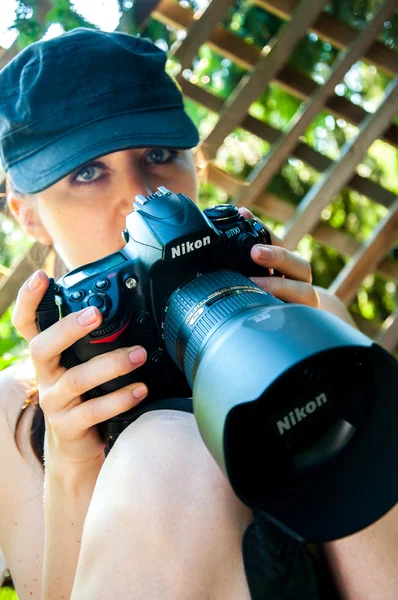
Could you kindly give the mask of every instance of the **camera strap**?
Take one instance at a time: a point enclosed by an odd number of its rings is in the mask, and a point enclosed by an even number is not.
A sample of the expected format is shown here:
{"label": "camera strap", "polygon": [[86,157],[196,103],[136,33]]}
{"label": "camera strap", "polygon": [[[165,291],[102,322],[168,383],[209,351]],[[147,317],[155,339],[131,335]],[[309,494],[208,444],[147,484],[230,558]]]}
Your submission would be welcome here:
{"label": "camera strap", "polygon": [[244,566],[252,600],[339,600],[340,597],[326,568],[311,556],[304,542],[299,542],[272,522],[260,511],[253,511],[254,520],[245,531],[242,543]]}

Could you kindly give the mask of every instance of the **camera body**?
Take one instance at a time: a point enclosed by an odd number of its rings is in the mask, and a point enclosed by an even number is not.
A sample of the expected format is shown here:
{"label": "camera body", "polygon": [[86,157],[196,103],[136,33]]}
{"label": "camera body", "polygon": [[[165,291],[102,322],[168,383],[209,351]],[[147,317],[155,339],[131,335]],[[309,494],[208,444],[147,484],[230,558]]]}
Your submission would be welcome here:
{"label": "camera body", "polygon": [[191,279],[207,272],[231,269],[247,276],[265,276],[268,270],[255,264],[250,257],[250,249],[257,243],[271,243],[270,234],[256,219],[245,219],[235,206],[227,204],[214,206],[201,211],[195,203],[182,193],[176,194],[160,186],[157,192],[149,196],[136,195],[134,211],[128,215],[122,236],[126,244],[124,248],[93,263],[84,265],[66,274],[55,283],[51,282],[48,292],[37,312],[37,323],[40,331],[68,314],[90,306],[96,306],[102,313],[102,322],[100,326],[78,341],[62,355],[61,364],[67,368],[89,360],[97,355],[134,344],[141,345],[146,349],[148,356],[147,362],[134,372],[110,381],[89,391],[87,397],[98,397],[137,381],[143,381],[148,385],[149,393],[145,403],[169,397],[191,396],[191,390],[184,373],[175,363],[166,351],[163,338],[163,320],[170,294]]}

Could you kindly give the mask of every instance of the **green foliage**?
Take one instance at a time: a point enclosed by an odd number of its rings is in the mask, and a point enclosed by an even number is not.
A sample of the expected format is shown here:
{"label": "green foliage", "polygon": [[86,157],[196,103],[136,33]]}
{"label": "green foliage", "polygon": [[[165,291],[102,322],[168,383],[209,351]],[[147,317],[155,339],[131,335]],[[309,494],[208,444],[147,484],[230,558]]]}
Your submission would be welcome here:
{"label": "green foliage", "polygon": [[43,37],[50,25],[54,23],[58,23],[63,27],[64,31],[68,31],[77,27],[84,27],[95,28],[95,26],[82,17],[79,13],[75,11],[69,0],[51,0],[53,8],[46,13],[44,21],[41,17],[41,0],[29,0],[31,1],[17,0],[16,17],[13,27],[18,31],[18,36],[17,41],[19,49],[23,48]]}
{"label": "green foliage", "polygon": [[13,588],[6,586],[7,587],[2,587],[0,590],[0,600],[18,600],[18,597],[16,592]]}
{"label": "green foliage", "polygon": [[23,48],[30,44],[31,42],[41,38],[44,34],[46,30],[46,25],[38,20],[37,16],[38,0],[32,0],[30,3],[19,0],[17,5],[15,22],[13,27],[18,30],[18,36],[17,40],[19,49]]}
{"label": "green foliage", "polygon": [[16,226],[15,222],[10,220],[1,213],[0,214],[0,265],[12,269],[19,260],[25,253],[27,249],[31,246],[32,240],[22,232],[20,228]]}
{"label": "green foliage", "polygon": [[46,22],[47,26],[53,23],[58,23],[63,27],[64,31],[69,31],[77,27],[97,28],[77,12],[71,4],[69,0],[51,0],[54,5],[53,9],[46,14]]}
{"label": "green foliage", "polygon": [[24,357],[28,358],[28,345],[24,338],[21,337],[18,332],[13,326],[11,322],[11,317],[14,306],[14,302],[0,318],[0,370],[5,368]]}
{"label": "green foliage", "polygon": [[[361,243],[367,239],[386,212],[384,207],[345,187],[322,212],[322,220]],[[52,9],[42,18],[43,0],[19,0],[15,28],[19,31],[18,43],[21,48],[43,36],[52,23],[59,23],[65,31],[80,26],[95,27],[80,15],[69,0],[51,0]],[[224,101],[229,98],[247,71],[204,43],[190,66],[183,73],[184,77]],[[222,22],[223,27],[240,37],[244,42],[260,49],[271,41],[283,25],[283,21],[249,0],[236,0]],[[382,100],[391,78],[372,65],[358,60],[336,88],[336,93],[369,112],[376,110]],[[227,137],[217,156],[216,163],[230,174],[244,180],[258,162],[270,149],[269,143],[238,128]],[[339,158],[342,147],[357,134],[357,127],[322,110],[299,140],[334,161]],[[313,33],[309,33],[298,44],[289,61],[289,66],[320,85],[326,80],[339,51]],[[282,132],[287,130],[302,102],[273,81],[263,91],[250,107],[249,112],[251,116]],[[289,157],[269,184],[268,191],[296,207],[322,175],[298,159]],[[352,311],[369,319],[384,320],[397,306],[396,284],[380,276],[371,276],[364,281],[351,307]],[[398,194],[398,150],[377,139],[357,166],[358,173]],[[314,283],[328,288],[348,259],[333,249],[317,243],[310,234],[301,240],[298,250],[312,264]],[[133,19],[133,4],[128,0],[118,0],[121,17],[119,30],[146,36],[167,51],[184,38],[184,32],[149,18],[143,30],[138,32]],[[383,0],[334,0],[325,6],[325,11],[359,30],[372,18]],[[12,268],[32,242],[10,220],[0,217],[0,264],[7,268]],[[0,320],[1,355],[0,369],[12,363],[20,353],[26,352],[26,344],[10,325],[11,313],[10,308]],[[219,118],[186,97],[186,110],[198,127],[202,138],[208,134]],[[231,200],[227,193],[204,180],[200,185],[200,207]],[[396,49],[398,41],[398,16],[396,13],[385,25],[378,38],[387,48]],[[181,0],[180,4],[195,11],[204,7],[200,0]],[[274,222],[253,211],[278,233],[283,232],[283,223]],[[167,68],[171,75],[178,73],[178,64],[171,56]]]}
{"label": "green foliage", "polygon": [[268,13],[248,0],[237,0],[235,6],[231,7],[227,16],[222,23],[226,29],[239,36],[248,44],[252,44],[259,47],[265,46],[274,36],[282,25],[283,21],[274,15]]}

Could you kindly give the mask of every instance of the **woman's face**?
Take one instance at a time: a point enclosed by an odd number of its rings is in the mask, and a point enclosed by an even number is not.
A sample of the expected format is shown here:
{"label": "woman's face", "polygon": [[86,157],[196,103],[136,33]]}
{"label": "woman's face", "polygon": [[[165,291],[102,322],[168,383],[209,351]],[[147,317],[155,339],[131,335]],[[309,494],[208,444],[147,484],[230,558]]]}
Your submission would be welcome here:
{"label": "woman's face", "polygon": [[86,164],[49,188],[35,195],[36,210],[56,249],[69,270],[98,259],[123,248],[125,244],[120,234],[126,225],[126,215],[133,210],[133,203],[137,194],[147,195],[154,193],[161,184],[175,193],[181,192],[197,202],[197,187],[196,170],[192,152],[188,150],[146,149],[124,150],[107,155]]}

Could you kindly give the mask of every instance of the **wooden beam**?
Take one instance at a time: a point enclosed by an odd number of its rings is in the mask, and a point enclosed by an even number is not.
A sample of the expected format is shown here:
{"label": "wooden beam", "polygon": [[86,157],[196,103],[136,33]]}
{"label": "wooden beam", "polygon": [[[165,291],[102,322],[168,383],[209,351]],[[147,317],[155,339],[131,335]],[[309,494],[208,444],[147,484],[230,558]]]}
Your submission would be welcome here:
{"label": "wooden beam", "polygon": [[36,269],[41,267],[51,250],[50,247],[44,246],[38,242],[33,244],[33,245],[21,260],[8,278],[2,278],[0,282],[0,317],[12,303],[15,299],[21,286],[30,276]]}
{"label": "wooden beam", "polygon": [[327,204],[331,202],[335,194],[344,187],[352,175],[353,168],[357,165],[371,144],[379,135],[382,129],[394,118],[398,104],[398,78],[391,82],[386,91],[385,98],[376,112],[365,119],[357,136],[343,146],[339,160],[332,164],[318,181],[309,191],[299,205],[293,218],[287,223],[284,238],[286,246],[290,249],[294,248],[305,233],[310,233],[318,221],[320,213]]}
{"label": "wooden beam", "polygon": [[[281,71],[277,77],[276,83],[288,92],[303,101],[316,94],[321,86],[309,78],[299,73],[290,67],[286,65]],[[340,97],[335,94],[326,99],[324,109],[337,118],[341,118],[354,125],[359,125],[369,113],[359,106],[354,104],[344,97]],[[380,138],[398,149],[398,125],[391,124]]]}
{"label": "wooden beam", "polygon": [[301,0],[290,22],[280,29],[276,35],[263,50],[258,61],[251,72],[243,77],[224,104],[218,121],[213,129],[203,142],[210,157],[215,157],[218,148],[229,133],[241,124],[248,111],[249,107],[266,88],[271,81],[281,69],[305,34],[309,26],[324,8],[324,0],[314,0],[310,3],[306,0]]}
{"label": "wooden beam", "polygon": [[[240,38],[234,34],[224,29],[221,25],[217,25],[212,32],[206,43],[214,50],[237,64],[245,69],[251,69],[257,60],[261,52],[261,49],[247,44]],[[183,7],[173,0],[161,0],[153,14],[153,18],[176,29],[181,29],[188,31],[192,25],[194,20],[194,13],[192,9]]]}
{"label": "wooden beam", "polygon": [[[303,104],[295,114],[289,123],[287,132],[282,134],[272,148],[259,162],[247,178],[250,186],[234,199],[234,203],[238,206],[248,206],[253,203],[257,195],[266,187],[280,167],[285,158],[291,154],[300,135],[304,133],[315,117],[322,109],[327,98],[333,94],[336,86],[342,79],[353,63],[357,61],[371,41],[375,37],[385,21],[396,9],[396,0],[387,0],[378,11],[371,22],[362,30],[354,41],[336,60],[325,84],[319,87],[316,93]],[[356,164],[353,165],[353,171]]]}
{"label": "wooden beam", "polygon": [[[340,50],[351,44],[357,34],[357,30],[332,15],[326,13],[322,13],[310,28],[310,31],[316,34],[323,40],[330,43],[334,47]],[[393,77],[398,74],[398,63],[396,52],[387,48],[384,44],[378,41],[374,41],[367,51],[364,52],[363,59],[367,63],[375,66],[388,75]],[[291,18],[292,13],[300,0],[253,0],[254,3],[269,13],[273,14],[285,20]]]}
{"label": "wooden beam", "polygon": [[[340,254],[351,258],[361,247],[360,243],[346,233],[332,227],[327,222],[319,222],[312,233],[312,237],[319,243],[332,247]],[[295,214],[295,207],[289,202],[265,191],[257,200],[253,207],[259,211],[262,215],[276,221],[285,222]],[[209,163],[207,171],[207,180],[218,187],[224,190],[231,196],[235,195],[244,183],[241,179],[218,168],[213,163]],[[398,283],[398,262],[385,257],[377,267],[377,272],[381,275]]]}
{"label": "wooden beam", "polygon": [[176,43],[171,50],[170,54],[179,61],[181,69],[182,70],[191,65],[192,62],[202,44],[206,43],[214,28],[227,14],[228,10],[235,0],[212,0],[200,16],[196,14],[191,26],[185,39],[180,43]]}
{"label": "wooden beam", "polygon": [[[347,184],[348,187],[384,206],[389,207],[395,200],[395,194],[372,181],[355,173]],[[222,110],[223,101],[207,91],[203,88],[197,86],[182,78],[181,84],[182,90],[185,96],[209,110],[216,113]],[[319,153],[303,142],[299,142],[292,151],[292,156],[301,160],[319,172],[324,172],[334,162],[326,156]],[[250,115],[246,115],[242,123],[242,128],[262,139],[271,143],[275,142],[281,134],[280,131],[258,120]]]}
{"label": "wooden beam", "polygon": [[[245,43],[241,38],[218,25],[213,31],[207,43],[214,50],[247,70],[251,70],[260,57],[261,49]],[[309,78],[285,66],[275,78],[275,83],[287,90],[293,95],[301,100],[305,100],[320,86]],[[153,15],[157,20],[178,29],[188,30],[193,20],[193,11],[188,8],[184,8],[172,0],[161,0]],[[330,98],[325,105],[325,110],[330,110],[330,113],[355,125],[359,124],[368,113],[360,107],[353,104],[346,99],[335,96]],[[398,148],[398,126],[393,124],[384,132],[381,139]]]}
{"label": "wooden beam", "polygon": [[346,305],[350,304],[355,294],[364,278],[375,270],[382,256],[385,256],[391,246],[397,239],[398,227],[398,197],[396,202],[387,215],[376,227],[373,233],[362,245],[358,251],[340,272],[330,287],[329,290],[341,299]]}

